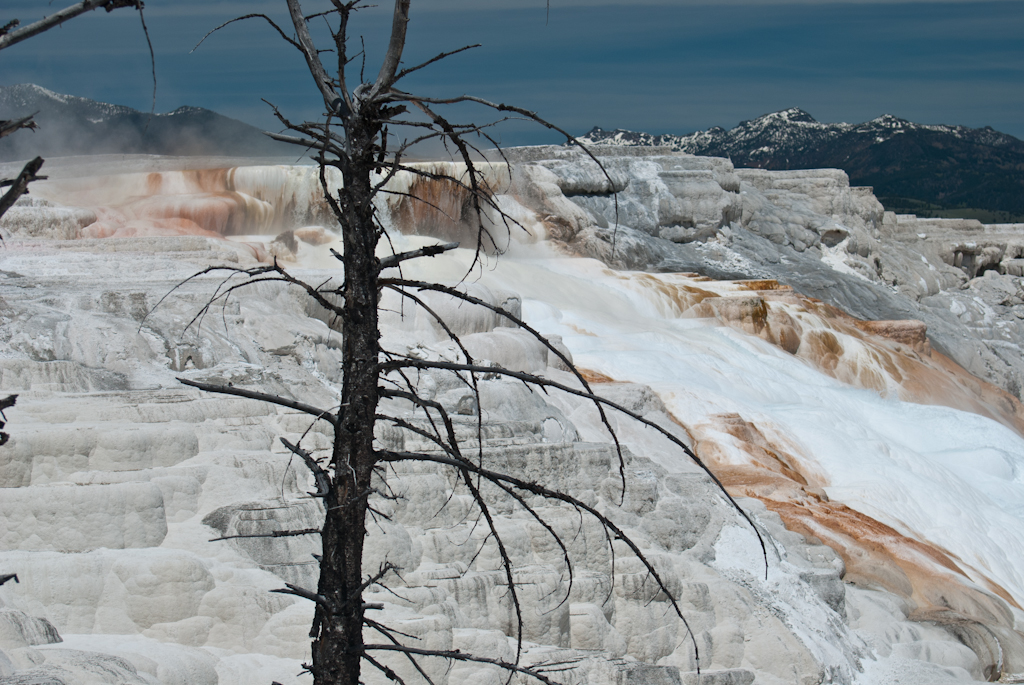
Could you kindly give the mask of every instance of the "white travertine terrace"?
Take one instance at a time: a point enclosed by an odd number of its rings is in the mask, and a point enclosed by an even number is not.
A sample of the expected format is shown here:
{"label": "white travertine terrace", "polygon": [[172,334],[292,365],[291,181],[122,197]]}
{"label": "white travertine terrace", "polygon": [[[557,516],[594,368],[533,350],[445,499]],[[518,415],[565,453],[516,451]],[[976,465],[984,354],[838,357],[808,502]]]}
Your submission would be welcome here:
{"label": "white travertine terrace", "polygon": [[[704,458],[770,538],[767,574],[755,536],[695,467],[657,435],[613,417],[627,450],[627,496],[619,501],[617,456],[592,407],[569,396],[532,392],[517,382],[482,379],[479,407],[451,375],[422,374],[419,388],[454,412],[470,445],[482,416],[485,460],[597,504],[638,541],[679,598],[701,650],[703,684],[958,683],[1024,674],[1024,418],[1004,346],[1020,344],[1019,227],[931,221],[886,215],[868,190],[850,188],[843,172],[734,170],[729,161],[625,149],[604,156],[611,180],[570,152],[545,148],[511,151],[512,168],[495,162],[484,170],[501,203],[530,233],[494,234],[506,252],[462,284],[476,297],[508,307],[565,347],[602,393],[674,431]],[[220,279],[205,276],[171,292],[175,284],[208,265],[250,265],[274,255],[312,282],[339,277],[315,171],[290,166],[65,178],[43,184],[2,220],[6,244],[0,256],[0,393],[21,395],[8,416],[12,442],[0,449],[0,571],[20,576],[0,589],[0,684],[237,685],[302,682],[312,611],[305,601],[268,592],[286,582],[316,586],[316,537],[211,539],[315,526],[321,514],[306,474],[278,442],[304,435],[308,417],[246,399],[212,397],[181,386],[175,376],[259,388],[329,407],[337,400],[339,335],[301,293],[265,284],[240,293],[186,329]],[[571,548],[573,588],[558,549],[542,527],[495,493],[495,505],[525,606],[526,663],[556,662],[565,683],[697,683],[692,645],[666,602],[618,542],[615,567],[601,530],[572,510],[544,504],[540,510]],[[367,599],[384,603],[383,619],[427,646],[513,657],[511,606],[495,551],[463,493],[443,470],[400,464],[386,479],[400,500],[374,504],[391,518],[368,523],[368,573],[386,559],[404,570]],[[546,350],[490,313],[433,296],[431,302],[479,359],[572,382]],[[472,234],[456,190],[398,177],[393,187],[429,200],[439,211],[394,198],[380,208],[398,250]],[[429,317],[386,301],[383,345],[425,358],[454,359],[458,352]],[[456,283],[472,261],[465,249],[406,267],[405,274]],[[434,683],[504,683],[496,669],[426,660]],[[315,454],[330,445],[323,427],[313,427],[302,440]],[[380,441],[425,450],[414,435],[388,431]],[[411,406],[394,400],[382,409],[423,421]],[[408,682],[422,682],[406,661],[387,661]],[[620,190],[617,230],[611,190]]]}

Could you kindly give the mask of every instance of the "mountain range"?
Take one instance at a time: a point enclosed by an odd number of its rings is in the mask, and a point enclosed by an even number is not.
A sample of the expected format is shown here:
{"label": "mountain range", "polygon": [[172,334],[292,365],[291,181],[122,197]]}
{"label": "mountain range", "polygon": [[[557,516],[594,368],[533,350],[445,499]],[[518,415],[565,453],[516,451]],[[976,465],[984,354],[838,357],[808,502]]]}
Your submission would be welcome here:
{"label": "mountain range", "polygon": [[[664,146],[694,155],[728,157],[736,166],[781,170],[820,168],[845,169],[854,185],[872,186],[886,209],[923,216],[950,216],[976,218],[989,223],[1024,221],[1024,141],[991,128],[917,124],[888,114],[860,124],[820,123],[802,109],[792,108],[744,121],[731,130],[716,127],[686,135],[656,135],[619,129],[608,131],[596,127],[580,139],[585,143],[633,146]],[[53,157],[102,154],[149,154],[182,156],[295,157],[295,148],[272,140],[255,127],[204,108],[182,107],[168,113],[152,115],[127,107],[54,92],[33,84],[0,87],[0,119],[14,119],[33,114],[40,130],[0,138],[0,162],[29,159],[37,155]]]}
{"label": "mountain range", "polygon": [[168,113],[151,115],[125,106],[104,103],[76,96],[60,94],[32,84],[0,87],[0,119],[14,119],[34,114],[39,128],[36,132],[25,131],[0,139],[0,162],[29,159],[37,155],[55,157],[75,155],[114,154],[202,155],[256,157],[297,156],[297,151],[292,146],[272,140],[255,127],[206,109],[195,107],[182,107]]}
{"label": "mountain range", "polygon": [[659,135],[623,130],[607,131],[596,127],[580,139],[585,143],[636,146],[666,146],[689,154],[730,158],[736,166],[780,170],[820,168],[839,168],[847,172],[853,185],[871,186],[887,209],[927,216],[958,216],[989,221],[1020,221],[1024,215],[1024,141],[987,127],[976,129],[959,126],[917,124],[888,114],[860,124],[818,122],[804,110],[792,108],[744,121],[731,130],[716,127],[686,135]]}

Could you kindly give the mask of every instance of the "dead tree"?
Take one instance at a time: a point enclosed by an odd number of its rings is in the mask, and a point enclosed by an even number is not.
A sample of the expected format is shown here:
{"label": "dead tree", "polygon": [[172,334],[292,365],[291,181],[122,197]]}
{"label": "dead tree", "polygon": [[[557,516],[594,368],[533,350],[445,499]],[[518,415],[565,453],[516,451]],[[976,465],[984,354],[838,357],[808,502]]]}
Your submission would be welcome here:
{"label": "dead tree", "polygon": [[[142,13],[144,5],[143,0],[83,0],[23,27],[18,19],[10,20],[0,28],[0,51],[60,25],[69,20],[93,10],[102,9],[109,13],[119,8],[131,7]],[[43,180],[47,177],[37,175],[44,161],[40,156],[28,162],[16,178],[0,180],[0,188],[9,188],[0,198],[0,218],[23,195],[28,192],[28,183],[37,180]],[[33,114],[16,120],[0,120],[0,139],[22,129],[37,129]]]}
{"label": "dead tree", "polygon": [[[354,12],[367,5],[363,0],[332,0],[330,11],[305,16],[298,0],[285,0],[291,25],[287,31],[265,14],[252,14],[232,20],[259,18],[302,54],[323,102],[324,114],[320,121],[293,123],[274,109],[289,134],[268,134],[310,150],[319,162],[322,191],[336,218],[342,241],[343,284],[315,286],[301,281],[277,263],[253,268],[210,268],[192,277],[223,270],[229,276],[193,320],[247,284],[272,281],[298,287],[340,321],[343,357],[340,407],[327,409],[255,390],[179,380],[205,391],[254,398],[304,412],[334,429],[330,461],[319,462],[299,444],[283,443],[311,470],[325,509],[319,583],[316,590],[289,585],[281,591],[315,602],[310,670],[317,685],[358,685],[364,663],[400,684],[402,679],[378,659],[381,653],[396,652],[406,655],[426,679],[416,659],[427,656],[492,664],[549,683],[554,682],[541,671],[477,655],[421,649],[403,642],[402,635],[368,616],[362,593],[373,585],[383,583],[388,569],[368,578],[362,575],[363,550],[374,477],[394,462],[409,461],[439,465],[450,470],[473,497],[480,516],[498,548],[521,635],[521,609],[509,555],[481,487],[486,484],[509,496],[553,536],[571,570],[566,545],[528,500],[537,496],[569,506],[601,522],[609,543],[621,539],[641,561],[685,624],[683,613],[651,563],[622,530],[599,510],[566,493],[484,466],[482,447],[467,454],[457,437],[453,421],[442,405],[420,395],[410,375],[417,370],[457,372],[475,390],[478,374],[499,374],[539,388],[557,390],[593,401],[619,452],[620,477],[625,488],[623,452],[604,412],[618,411],[664,435],[703,468],[695,454],[671,432],[596,394],[566,356],[522,319],[453,287],[403,278],[399,269],[404,262],[449,251],[458,245],[444,244],[378,259],[376,249],[387,234],[374,205],[396,173],[406,173],[446,183],[467,194],[476,223],[476,258],[500,245],[495,230],[516,230],[515,221],[503,212],[473,155],[480,153],[471,140],[494,144],[487,125],[452,123],[437,110],[439,105],[473,102],[504,117],[526,118],[564,135],[568,143],[579,144],[573,137],[528,110],[467,95],[438,98],[406,92],[398,87],[405,76],[476,45],[446,52],[413,67],[401,66],[411,0],[395,0],[389,46],[375,78],[349,86],[348,28]],[[574,372],[578,386],[565,385],[540,376],[478,364],[443,320],[420,297],[425,292],[443,293],[471,306],[486,307],[532,335]],[[463,353],[461,363],[425,361],[381,348],[378,311],[382,289],[390,290],[434,319]],[[442,140],[465,167],[463,176],[441,174],[404,163],[409,147],[427,140]],[[412,433],[430,442],[435,449],[419,453],[387,450],[374,440],[375,426],[388,425]],[[391,398],[409,401],[429,418],[429,428],[381,412],[379,402]],[[307,25],[312,19],[329,24],[335,63],[330,73]],[[340,188],[329,184],[328,168],[341,172]],[[364,628],[381,636],[379,642],[364,641]],[[396,142],[394,130],[413,131],[409,138]],[[690,635],[698,665],[697,642]],[[308,534],[306,530],[274,534]]]}

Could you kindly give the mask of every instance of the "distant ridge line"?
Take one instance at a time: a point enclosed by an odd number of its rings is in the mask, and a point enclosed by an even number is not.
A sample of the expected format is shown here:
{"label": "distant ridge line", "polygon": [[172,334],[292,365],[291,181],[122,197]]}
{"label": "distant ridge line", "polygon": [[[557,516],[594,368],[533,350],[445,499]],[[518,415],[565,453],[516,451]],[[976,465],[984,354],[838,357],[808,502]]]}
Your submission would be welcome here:
{"label": "distant ridge line", "polygon": [[791,108],[744,121],[728,131],[720,126],[686,135],[657,135],[620,129],[609,131],[597,127],[580,137],[581,142],[598,145],[663,146],[689,154],[730,158],[736,166],[781,170],[820,168],[839,168],[847,172],[853,184],[873,187],[887,209],[904,210],[924,216],[957,210],[977,210],[989,213],[994,221],[1024,221],[1024,141],[986,126],[978,129],[962,126],[918,124],[889,114],[859,124],[821,123],[803,109]]}
{"label": "distant ridge line", "polygon": [[100,102],[77,96],[58,93],[33,84],[0,87],[0,119],[9,119],[39,112],[35,119],[40,128],[35,135],[26,132],[0,139],[0,162],[19,160],[41,155],[45,157],[60,157],[111,154],[138,154],[182,156],[263,157],[301,156],[301,151],[289,145],[271,140],[255,127],[204,108],[183,106],[171,112],[151,115],[126,106]]}

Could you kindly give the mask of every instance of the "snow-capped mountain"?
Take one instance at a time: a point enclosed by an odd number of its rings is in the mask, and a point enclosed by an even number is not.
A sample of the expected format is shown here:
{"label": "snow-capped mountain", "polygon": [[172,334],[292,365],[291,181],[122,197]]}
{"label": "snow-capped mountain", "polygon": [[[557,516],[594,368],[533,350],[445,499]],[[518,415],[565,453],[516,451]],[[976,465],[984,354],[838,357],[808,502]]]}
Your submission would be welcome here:
{"label": "snow-capped mountain", "polygon": [[54,92],[33,84],[0,87],[0,119],[12,119],[34,114],[39,130],[6,137],[0,140],[0,161],[11,161],[35,157],[104,154],[220,155],[254,157],[296,155],[290,146],[270,140],[257,128],[206,109],[194,107],[182,107],[168,113],[152,115],[127,107]]}
{"label": "snow-capped mountain", "polygon": [[580,139],[584,142],[607,145],[662,146],[692,154],[730,158],[736,166],[780,170],[819,168],[840,168],[848,173],[853,184],[873,186],[882,199],[910,199],[943,207],[968,207],[1019,215],[1024,213],[1024,141],[987,127],[976,129],[960,126],[918,124],[887,114],[860,124],[818,122],[804,110],[792,108],[745,121],[730,130],[717,127],[687,135],[654,135],[623,130],[606,131],[596,127]]}

